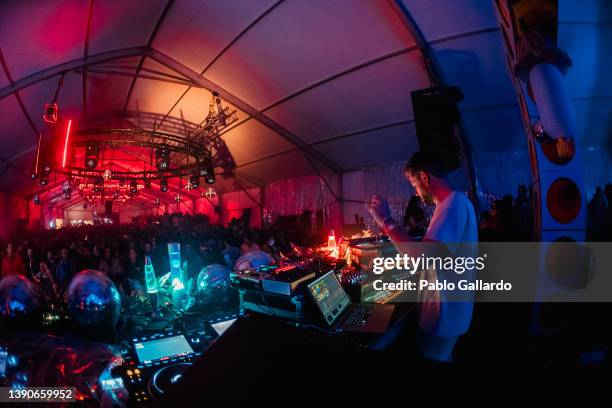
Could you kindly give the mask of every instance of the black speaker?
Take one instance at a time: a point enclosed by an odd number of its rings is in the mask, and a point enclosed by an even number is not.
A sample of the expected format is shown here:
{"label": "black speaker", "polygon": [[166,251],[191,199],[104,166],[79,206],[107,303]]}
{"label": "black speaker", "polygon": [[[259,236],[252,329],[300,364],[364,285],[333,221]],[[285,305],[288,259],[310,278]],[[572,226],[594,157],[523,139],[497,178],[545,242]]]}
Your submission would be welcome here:
{"label": "black speaker", "polygon": [[112,210],[113,202],[111,201],[105,201],[105,215],[110,215],[112,214]]}
{"label": "black speaker", "polygon": [[440,157],[444,158],[444,166],[449,172],[460,167],[460,144],[454,129],[462,120],[456,103],[464,98],[461,91],[458,87],[437,87],[418,90],[411,93],[415,123],[420,150],[435,153]]}

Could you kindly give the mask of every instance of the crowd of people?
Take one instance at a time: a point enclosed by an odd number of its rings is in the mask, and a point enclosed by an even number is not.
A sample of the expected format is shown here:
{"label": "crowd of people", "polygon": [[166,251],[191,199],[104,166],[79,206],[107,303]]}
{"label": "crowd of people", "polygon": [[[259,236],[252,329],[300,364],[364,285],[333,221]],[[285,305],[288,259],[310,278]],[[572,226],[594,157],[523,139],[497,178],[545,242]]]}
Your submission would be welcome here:
{"label": "crowd of people", "polygon": [[500,199],[493,201],[489,210],[481,213],[479,225],[479,240],[488,242],[501,241],[524,242],[533,240],[533,211],[531,205],[530,193],[528,187],[524,185],[518,185],[516,198],[509,194],[505,195]]}
{"label": "crowd of people", "polygon": [[46,298],[57,299],[64,295],[71,279],[81,270],[94,269],[104,273],[117,284],[124,293],[131,294],[134,282],[144,282],[144,262],[147,255],[152,261],[157,274],[170,271],[167,244],[171,242],[181,243],[181,260],[187,261],[189,278],[195,277],[203,267],[213,264],[222,264],[231,267],[242,254],[256,250],[264,251],[274,256],[290,251],[293,244],[303,244],[306,234],[302,231],[287,231],[277,223],[262,229],[252,229],[246,219],[233,219],[228,227],[211,224],[208,217],[204,215],[177,214],[139,217],[130,224],[110,225],[84,225],[53,230],[22,231],[12,238],[10,242],[2,242],[0,273],[2,277],[9,275],[22,275],[38,285]]}
{"label": "crowd of people", "polygon": [[[80,270],[93,269],[106,273],[123,291],[131,291],[128,282],[143,281],[145,256],[150,257],[156,271],[168,271],[167,242],[181,243],[181,257],[188,262],[190,275],[196,275],[205,265],[222,264],[231,267],[242,254],[259,249],[273,255],[290,251],[292,244],[313,245],[312,237],[308,240],[309,214],[278,220],[275,224],[262,229],[251,229],[247,218],[234,219],[227,227],[211,224],[207,216],[176,213],[159,216],[145,216],[136,218],[131,224],[111,225],[84,225],[53,230],[20,231],[7,242],[0,241],[0,276],[17,274],[22,275],[39,285],[46,297],[57,298],[63,295],[72,277]],[[519,185],[516,197],[508,195],[492,202],[490,210],[481,213],[479,227],[479,241],[531,241],[533,220],[529,190],[525,185]],[[598,187],[588,204],[587,241],[612,241],[612,185],[608,184],[604,187]],[[416,195],[410,199],[404,218],[404,226],[413,238],[418,239],[424,235],[430,218],[427,209]]]}
{"label": "crowd of people", "polygon": [[[526,185],[519,185],[516,198],[506,194],[501,199],[492,201],[490,210],[481,213],[480,220],[479,237],[480,241],[513,241],[520,242],[533,240],[533,211],[531,207],[531,195]],[[586,232],[585,240],[589,242],[600,241],[612,242],[612,184],[607,184],[602,187],[596,187],[594,195],[586,206],[587,211]]]}
{"label": "crowd of people", "polygon": [[607,184],[603,187],[596,187],[594,195],[587,205],[588,220],[587,223],[587,239],[590,241],[603,241],[608,242],[612,241],[612,184]]}
{"label": "crowd of people", "polygon": [[[517,190],[517,196],[506,195],[499,199],[492,201],[490,208],[480,214],[479,231],[479,240],[485,242],[505,241],[524,242],[533,240],[533,218],[529,191],[525,185],[520,185]],[[433,207],[423,203],[418,196],[414,195],[410,199],[404,215],[403,226],[413,239],[420,239],[424,236],[433,213]]]}

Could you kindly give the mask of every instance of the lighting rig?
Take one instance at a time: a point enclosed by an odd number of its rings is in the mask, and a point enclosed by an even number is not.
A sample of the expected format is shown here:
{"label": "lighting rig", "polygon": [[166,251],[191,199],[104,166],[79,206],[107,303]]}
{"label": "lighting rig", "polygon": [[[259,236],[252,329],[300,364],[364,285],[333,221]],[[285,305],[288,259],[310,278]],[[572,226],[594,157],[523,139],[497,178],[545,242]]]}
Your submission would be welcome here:
{"label": "lighting rig", "polygon": [[[50,125],[52,137],[44,144],[41,136],[39,140],[32,172],[32,179],[38,179],[38,185],[45,186],[49,184],[49,177],[52,172],[65,175],[69,182],[69,191],[63,190],[65,197],[71,197],[72,189],[91,204],[98,200],[124,201],[137,195],[141,189],[150,189],[156,180],[162,193],[170,192],[169,179],[184,177],[188,180],[186,190],[200,189],[202,178],[208,186],[216,182],[215,168],[220,167],[222,174],[232,176],[236,164],[220,133],[238,119],[236,110],[224,106],[220,97],[215,92],[210,102],[208,114],[201,124],[183,121],[182,126],[153,126],[152,130],[139,127],[122,128],[100,127],[80,129],[70,120],[64,120],[56,114],[60,112],[54,99],[53,106],[45,105],[45,119]],[[109,168],[103,158],[112,156],[119,151],[133,156],[144,164],[143,169],[138,171]]]}

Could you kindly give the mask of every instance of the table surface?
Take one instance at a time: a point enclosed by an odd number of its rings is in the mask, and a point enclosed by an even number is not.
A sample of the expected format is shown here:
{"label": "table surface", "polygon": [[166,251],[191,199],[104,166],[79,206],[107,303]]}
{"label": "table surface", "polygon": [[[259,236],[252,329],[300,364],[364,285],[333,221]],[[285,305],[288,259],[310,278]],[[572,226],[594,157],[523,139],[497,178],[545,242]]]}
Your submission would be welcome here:
{"label": "table surface", "polygon": [[[318,323],[302,325],[304,331],[312,332],[313,335],[326,337],[330,339],[347,343],[359,347],[377,351],[381,351],[387,348],[391,344],[406,330],[415,323],[416,304],[412,303],[389,303],[395,306],[388,329],[383,333],[366,333],[345,331],[337,333],[329,332],[324,332],[325,328],[318,326]],[[319,327],[321,330],[314,329]]]}

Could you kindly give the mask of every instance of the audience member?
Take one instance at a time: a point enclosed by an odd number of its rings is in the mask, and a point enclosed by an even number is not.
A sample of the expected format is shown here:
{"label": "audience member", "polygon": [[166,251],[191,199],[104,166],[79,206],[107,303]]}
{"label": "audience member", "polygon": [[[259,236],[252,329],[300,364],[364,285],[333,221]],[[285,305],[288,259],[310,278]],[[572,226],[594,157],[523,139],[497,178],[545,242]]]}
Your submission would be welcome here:
{"label": "audience member", "polygon": [[603,190],[601,187],[597,187],[594,195],[587,205],[587,212],[588,216],[587,227],[587,241],[605,241],[605,235],[607,232],[605,229],[606,218],[608,211],[608,206],[605,201]]}
{"label": "audience member", "polygon": [[404,215],[403,226],[407,229],[410,236],[415,239],[421,239],[425,234],[427,223],[426,215],[421,205],[421,200],[418,195],[413,195],[410,199]]}
{"label": "audience member", "polygon": [[25,275],[25,268],[24,263],[22,257],[18,252],[14,251],[13,244],[9,242],[6,248],[6,256],[2,259],[1,268],[1,276],[16,275]]}

